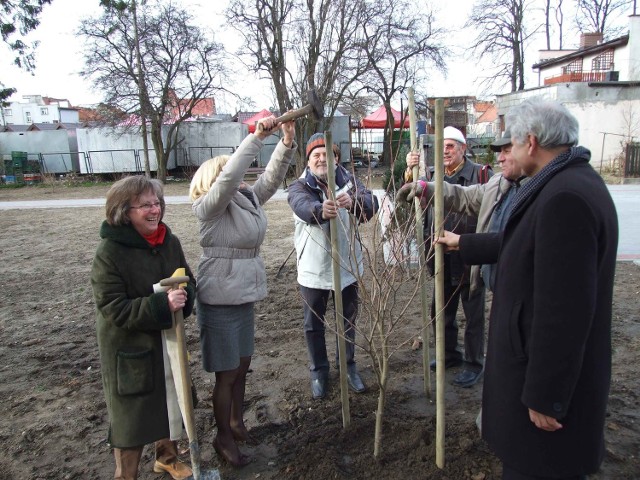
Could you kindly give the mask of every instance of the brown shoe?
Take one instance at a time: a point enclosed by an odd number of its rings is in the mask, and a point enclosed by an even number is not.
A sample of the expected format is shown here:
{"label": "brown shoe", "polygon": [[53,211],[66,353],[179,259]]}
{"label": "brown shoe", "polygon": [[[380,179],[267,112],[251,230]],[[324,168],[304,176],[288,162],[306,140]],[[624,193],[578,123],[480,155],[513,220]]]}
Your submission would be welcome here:
{"label": "brown shoe", "polygon": [[177,461],[173,462],[175,463],[167,464],[161,463],[160,461],[156,460],[153,467],[153,471],[156,473],[161,473],[168,472],[174,480],[183,480],[193,475],[191,468],[184,463]]}

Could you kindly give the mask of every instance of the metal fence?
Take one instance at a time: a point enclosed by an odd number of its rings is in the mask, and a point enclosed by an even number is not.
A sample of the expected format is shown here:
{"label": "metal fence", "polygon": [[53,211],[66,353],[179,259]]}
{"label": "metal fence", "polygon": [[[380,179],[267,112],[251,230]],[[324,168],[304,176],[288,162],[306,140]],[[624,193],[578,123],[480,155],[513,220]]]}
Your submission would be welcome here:
{"label": "metal fence", "polygon": [[189,147],[188,149],[184,149],[184,154],[178,157],[177,166],[182,167],[189,167],[196,168],[207,160],[220,155],[230,155],[235,151],[235,147],[229,146],[222,146],[218,147]]}

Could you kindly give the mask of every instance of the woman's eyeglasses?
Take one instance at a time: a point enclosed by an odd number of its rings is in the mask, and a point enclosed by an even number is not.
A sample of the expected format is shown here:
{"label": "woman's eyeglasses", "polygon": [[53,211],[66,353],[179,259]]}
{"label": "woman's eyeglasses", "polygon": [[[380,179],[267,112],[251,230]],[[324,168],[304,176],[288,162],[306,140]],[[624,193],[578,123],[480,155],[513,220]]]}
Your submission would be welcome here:
{"label": "woman's eyeglasses", "polygon": [[145,211],[149,211],[153,209],[154,208],[161,208],[161,203],[159,202],[156,202],[152,203],[146,203],[139,206],[132,206],[129,208],[135,209],[139,209]]}

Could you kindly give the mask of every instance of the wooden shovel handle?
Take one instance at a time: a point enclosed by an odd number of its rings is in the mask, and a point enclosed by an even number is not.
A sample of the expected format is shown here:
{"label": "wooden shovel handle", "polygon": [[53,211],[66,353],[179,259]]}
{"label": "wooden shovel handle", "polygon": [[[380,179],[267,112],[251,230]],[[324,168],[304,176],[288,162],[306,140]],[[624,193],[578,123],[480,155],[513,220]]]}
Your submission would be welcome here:
{"label": "wooden shovel handle", "polygon": [[[298,109],[290,111],[280,116],[275,119],[278,124],[285,123],[307,115],[313,112],[313,106],[310,104]],[[261,123],[257,122],[257,131],[263,131],[264,129]]]}
{"label": "wooden shovel handle", "polygon": [[160,285],[163,286],[170,286],[174,288],[178,285],[183,283],[187,283],[190,281],[190,277],[186,276],[175,276],[177,277],[172,277],[166,278],[160,281]]}

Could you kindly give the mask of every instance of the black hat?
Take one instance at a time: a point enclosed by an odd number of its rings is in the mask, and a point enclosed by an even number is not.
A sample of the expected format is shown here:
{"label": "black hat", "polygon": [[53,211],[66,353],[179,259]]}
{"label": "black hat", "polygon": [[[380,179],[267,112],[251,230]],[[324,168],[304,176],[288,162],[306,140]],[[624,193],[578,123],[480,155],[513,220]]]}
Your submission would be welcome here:
{"label": "black hat", "polygon": [[509,129],[506,129],[503,133],[502,137],[490,144],[491,150],[495,152],[499,152],[501,151],[501,147],[512,144],[511,143],[511,137]]}

